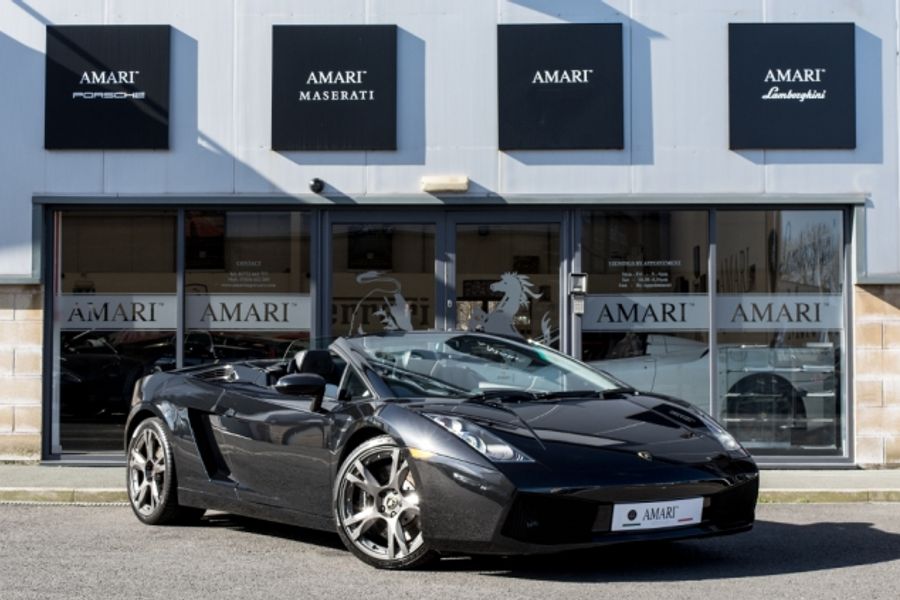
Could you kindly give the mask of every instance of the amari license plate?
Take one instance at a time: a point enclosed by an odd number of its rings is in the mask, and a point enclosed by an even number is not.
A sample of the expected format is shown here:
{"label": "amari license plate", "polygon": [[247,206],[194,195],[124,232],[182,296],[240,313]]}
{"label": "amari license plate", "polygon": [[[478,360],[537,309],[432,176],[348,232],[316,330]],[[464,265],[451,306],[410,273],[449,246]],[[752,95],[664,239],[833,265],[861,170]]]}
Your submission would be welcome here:
{"label": "amari license plate", "polygon": [[687,526],[700,523],[702,517],[703,501],[702,497],[672,501],[625,504],[618,504],[614,506],[612,518],[612,531],[643,530]]}

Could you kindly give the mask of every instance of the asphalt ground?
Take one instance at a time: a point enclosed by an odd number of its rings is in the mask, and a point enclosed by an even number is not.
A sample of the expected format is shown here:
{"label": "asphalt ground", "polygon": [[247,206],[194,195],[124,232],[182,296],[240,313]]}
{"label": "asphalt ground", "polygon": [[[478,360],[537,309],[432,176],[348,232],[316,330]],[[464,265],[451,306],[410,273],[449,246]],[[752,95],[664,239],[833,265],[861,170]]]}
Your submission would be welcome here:
{"label": "asphalt ground", "polygon": [[126,506],[28,505],[0,504],[0,596],[3,600],[75,598],[217,598],[331,598],[390,599],[539,598],[543,600],[562,598],[693,598],[729,600],[733,598],[835,598],[900,599],[900,503],[859,503],[800,505],[779,504],[759,506],[757,524],[753,532],[727,537],[662,544],[621,546],[570,554],[516,558],[455,558],[443,560],[427,570],[408,572],[380,572],[356,560],[342,547],[336,535],[211,513],[196,527],[148,527],[138,522]]}

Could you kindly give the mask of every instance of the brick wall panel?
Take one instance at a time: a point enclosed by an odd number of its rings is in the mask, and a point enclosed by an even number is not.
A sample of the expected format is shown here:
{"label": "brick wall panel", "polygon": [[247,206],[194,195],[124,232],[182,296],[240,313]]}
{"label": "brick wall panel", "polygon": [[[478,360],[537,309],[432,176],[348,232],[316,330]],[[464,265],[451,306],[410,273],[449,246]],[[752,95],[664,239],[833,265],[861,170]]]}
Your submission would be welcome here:
{"label": "brick wall panel", "polygon": [[14,424],[13,431],[16,433],[40,433],[41,429],[41,406],[14,406]]}
{"label": "brick wall panel", "polygon": [[855,459],[858,464],[882,464],[884,461],[884,440],[881,436],[871,437],[857,437]]}
{"label": "brick wall panel", "polygon": [[13,420],[14,410],[12,406],[0,406],[0,434],[5,433],[11,433],[13,428]]}
{"label": "brick wall panel", "polygon": [[868,406],[882,406],[884,401],[884,393],[883,382],[880,380],[857,380],[855,387],[855,396],[857,405]]}
{"label": "brick wall panel", "polygon": [[43,351],[39,348],[19,348],[15,350],[14,367],[14,372],[16,376],[39,376],[42,372]]}
{"label": "brick wall panel", "polygon": [[[882,321],[858,323],[856,327],[855,336],[856,348],[882,348],[884,343],[883,332],[883,325]],[[897,334],[900,335],[900,330]]]}

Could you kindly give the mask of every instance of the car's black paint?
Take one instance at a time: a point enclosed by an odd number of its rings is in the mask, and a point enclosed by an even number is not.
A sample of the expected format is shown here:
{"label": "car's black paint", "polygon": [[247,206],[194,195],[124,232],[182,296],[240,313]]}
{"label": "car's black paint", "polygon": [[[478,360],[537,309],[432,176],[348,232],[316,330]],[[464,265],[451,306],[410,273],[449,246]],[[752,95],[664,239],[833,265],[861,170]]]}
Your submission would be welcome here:
{"label": "car's black paint", "polygon": [[[239,363],[156,373],[140,381],[125,436],[146,416],[159,416],[171,432],[180,503],[316,528],[333,529],[332,494],[336,473],[348,452],[365,440],[386,433],[402,447],[427,451],[410,462],[422,505],[422,532],[430,547],[443,552],[506,553],[551,551],[624,541],[694,537],[744,531],[752,526],[758,489],[757,468],[749,455],[725,451],[689,406],[667,398],[635,392],[551,402],[519,402],[499,408],[486,404],[440,399],[391,399],[389,388],[364,358],[339,340],[331,347],[347,365],[342,387],[352,375],[361,378],[367,390],[362,396],[339,401],[327,398],[319,407],[313,398],[282,395],[272,385],[286,368],[275,361]],[[613,503],[678,499],[704,496],[703,522],[694,527],[618,533],[608,531]],[[422,413],[450,413],[481,425],[533,458],[535,463],[494,463]]]}

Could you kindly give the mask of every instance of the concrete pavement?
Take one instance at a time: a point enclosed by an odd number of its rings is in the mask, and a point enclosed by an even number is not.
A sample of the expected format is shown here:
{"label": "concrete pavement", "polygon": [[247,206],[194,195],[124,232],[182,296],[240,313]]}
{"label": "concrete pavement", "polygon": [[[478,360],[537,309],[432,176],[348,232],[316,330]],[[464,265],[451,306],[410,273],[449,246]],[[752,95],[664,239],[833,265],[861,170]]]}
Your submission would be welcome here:
{"label": "concrete pavement", "polygon": [[125,486],[125,467],[98,467],[2,464],[0,468],[0,502],[37,502],[92,503],[123,502],[127,501]]}
{"label": "concrete pavement", "polygon": [[[23,502],[102,503],[127,501],[125,487],[125,472],[123,467],[64,466],[0,464],[0,502]],[[760,501],[764,503],[776,502],[797,503],[845,502],[900,502],[900,469],[863,470],[859,469],[829,470],[768,470],[762,470]]]}
{"label": "concrete pavement", "polygon": [[304,600],[346,598],[398,600],[415,599],[491,600],[614,599],[643,600],[715,599],[762,600],[838,599],[895,600],[900,597],[900,503],[848,504],[766,504],[759,506],[754,530],[737,535],[674,543],[620,545],[591,551],[526,557],[451,557],[414,572],[379,571],[362,563],[344,549],[337,535],[211,512],[197,524],[175,527],[147,527],[140,523],[127,506],[29,505],[0,505],[0,596],[5,600],[62,600],[124,598],[169,600],[179,598],[229,600],[300,598]]}

